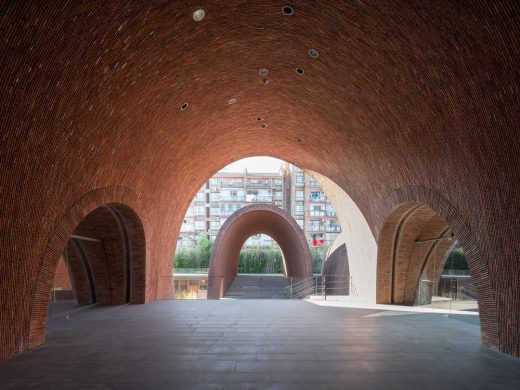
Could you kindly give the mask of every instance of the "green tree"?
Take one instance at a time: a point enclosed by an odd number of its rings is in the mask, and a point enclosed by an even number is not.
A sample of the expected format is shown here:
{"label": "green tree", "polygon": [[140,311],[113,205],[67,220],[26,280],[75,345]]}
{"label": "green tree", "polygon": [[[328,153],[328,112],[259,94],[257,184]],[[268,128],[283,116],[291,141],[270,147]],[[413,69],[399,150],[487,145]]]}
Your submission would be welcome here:
{"label": "green tree", "polygon": [[208,268],[210,259],[213,242],[209,238],[205,236],[200,236],[195,247],[187,249],[186,248],[182,248],[178,250],[174,257],[174,269],[191,268]]}

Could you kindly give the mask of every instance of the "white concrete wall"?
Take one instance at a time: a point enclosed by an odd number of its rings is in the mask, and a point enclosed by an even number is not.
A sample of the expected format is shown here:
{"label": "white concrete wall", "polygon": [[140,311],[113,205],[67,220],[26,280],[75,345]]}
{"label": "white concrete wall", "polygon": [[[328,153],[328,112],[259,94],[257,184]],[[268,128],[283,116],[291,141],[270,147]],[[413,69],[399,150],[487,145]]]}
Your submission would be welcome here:
{"label": "white concrete wall", "polygon": [[352,279],[352,285],[351,287],[352,295],[358,296],[362,301],[375,304],[376,298],[377,247],[377,244],[373,235],[365,218],[357,206],[347,193],[332,181],[326,177],[311,171],[306,172],[313,176],[323,189],[336,211],[337,215],[342,231],[341,235],[337,238],[333,245],[335,248],[345,242],[348,256],[350,274]]}

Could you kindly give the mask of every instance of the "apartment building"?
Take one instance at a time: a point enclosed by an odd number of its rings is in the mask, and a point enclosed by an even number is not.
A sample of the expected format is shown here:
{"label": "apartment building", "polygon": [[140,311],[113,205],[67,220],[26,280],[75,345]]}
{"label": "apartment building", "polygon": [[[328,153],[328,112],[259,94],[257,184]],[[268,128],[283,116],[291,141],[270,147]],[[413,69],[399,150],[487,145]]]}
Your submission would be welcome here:
{"label": "apartment building", "polygon": [[[330,245],[341,230],[332,206],[321,189],[313,178],[302,170],[289,164],[284,164],[277,173],[252,173],[247,171],[241,172],[219,172],[209,179],[197,193],[186,213],[181,229],[178,243],[178,247],[191,247],[195,245],[197,238],[202,235],[207,236],[214,241],[220,228],[229,216],[239,209],[249,204],[271,204],[279,207],[291,213],[305,233],[310,245],[315,246]],[[268,248],[277,245],[270,237],[263,235],[255,235],[247,240],[245,247],[250,248]]]}
{"label": "apartment building", "polygon": [[324,192],[313,177],[298,167],[291,165],[287,168],[290,172],[288,176],[290,183],[290,213],[303,230],[311,246],[317,246],[330,245],[341,231],[339,223],[336,216],[335,210]]}

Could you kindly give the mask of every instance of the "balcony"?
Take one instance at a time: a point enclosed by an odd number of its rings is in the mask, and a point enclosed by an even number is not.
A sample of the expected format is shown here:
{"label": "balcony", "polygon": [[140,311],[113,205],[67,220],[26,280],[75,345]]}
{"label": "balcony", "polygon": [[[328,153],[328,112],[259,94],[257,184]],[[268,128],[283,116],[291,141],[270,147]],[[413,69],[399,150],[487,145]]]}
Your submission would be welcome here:
{"label": "balcony", "polygon": [[246,202],[251,203],[257,202],[260,203],[270,203],[273,201],[273,197],[271,196],[267,196],[251,195],[247,195],[246,198]]}
{"label": "balcony", "polygon": [[245,200],[245,196],[221,196],[220,199],[220,201],[231,202],[244,202]]}

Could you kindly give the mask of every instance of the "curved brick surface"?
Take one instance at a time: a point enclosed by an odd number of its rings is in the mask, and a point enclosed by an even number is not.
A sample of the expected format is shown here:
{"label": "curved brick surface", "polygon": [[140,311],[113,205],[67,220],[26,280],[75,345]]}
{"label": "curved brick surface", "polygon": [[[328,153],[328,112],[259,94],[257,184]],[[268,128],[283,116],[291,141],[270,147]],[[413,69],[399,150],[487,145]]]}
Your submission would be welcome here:
{"label": "curved brick surface", "polygon": [[346,245],[344,242],[336,248],[328,255],[323,264],[321,273],[326,279],[326,290],[327,295],[345,295],[349,294],[350,277],[348,255]]}
{"label": "curved brick surface", "polygon": [[[107,187],[90,192],[83,197],[66,212],[50,238],[45,251],[40,261],[39,271],[27,312],[18,311],[19,318],[28,318],[22,323],[12,322],[13,327],[24,325],[26,329],[20,333],[24,347],[34,347],[44,342],[51,288],[58,263],[64,251],[72,261],[71,268],[80,305],[96,301],[102,304],[145,303],[146,252],[144,228],[141,220],[135,210],[129,206],[139,209],[139,201],[127,188]],[[81,256],[87,257],[92,270],[93,286],[89,285],[84,267],[79,264]],[[68,239],[70,234],[99,239],[102,243]],[[12,337],[20,336],[13,332]]]}
{"label": "curved brick surface", "polygon": [[348,259],[346,245],[343,243],[327,256],[322,266],[322,275],[330,275],[347,277],[348,279],[349,274]]}
{"label": "curved brick surface", "polygon": [[242,208],[231,215],[222,226],[213,245],[208,272],[208,298],[213,299],[221,298],[225,294],[237,272],[240,251],[247,238],[260,233],[269,235],[277,242],[283,254],[286,277],[307,278],[312,276],[312,264],[309,246],[303,232],[296,222],[287,212],[273,205],[254,204]]}
{"label": "curved brick surface", "polygon": [[[55,247],[54,235],[62,222],[61,217],[86,194],[103,187],[127,188],[141,201],[142,211],[132,207],[142,219],[146,238],[146,301],[162,297],[158,278],[171,276],[171,259],[184,212],[197,189],[218,169],[243,156],[271,154],[328,177],[349,194],[364,215],[377,241],[384,218],[399,204],[393,203],[400,188],[426,188],[444,198],[451,208],[442,214],[434,196],[425,195],[426,204],[443,217],[469,253],[471,272],[478,281],[484,343],[507,353],[520,356],[520,271],[518,239],[520,228],[519,68],[520,4],[515,0],[466,2],[463,6],[447,0],[398,2],[384,0],[376,2],[298,1],[293,16],[282,15],[280,1],[242,2],[237,0],[204,2],[206,18],[196,23],[191,14],[201,5],[193,2],[105,1],[57,1],[42,3],[5,1],[0,7],[1,54],[0,59],[0,221],[0,357],[26,349],[28,322],[40,279],[52,279],[54,268],[43,269],[42,262],[50,252],[57,259],[66,241]],[[264,66],[270,71],[264,79],[257,71]],[[319,50],[317,59],[307,55],[310,48]],[[303,76],[295,72],[296,66],[305,69]],[[69,235],[76,223],[63,230]],[[179,109],[184,102],[190,103],[185,111]]]}

